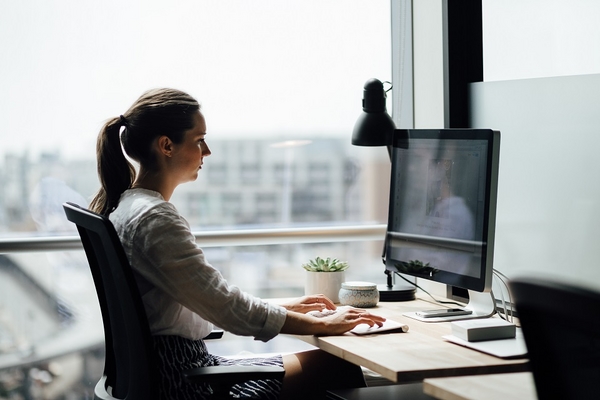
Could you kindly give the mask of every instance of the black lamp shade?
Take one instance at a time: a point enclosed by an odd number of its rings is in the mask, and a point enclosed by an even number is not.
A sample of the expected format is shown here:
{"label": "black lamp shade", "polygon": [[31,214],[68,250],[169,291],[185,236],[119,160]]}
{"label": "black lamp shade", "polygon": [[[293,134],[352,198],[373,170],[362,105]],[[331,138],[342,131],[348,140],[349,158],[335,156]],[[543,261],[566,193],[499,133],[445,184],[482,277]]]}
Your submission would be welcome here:
{"label": "black lamp shade", "polygon": [[364,84],[363,105],[363,112],[359,117],[354,127],[352,139],[352,144],[360,146],[388,146],[392,144],[393,133],[396,127],[392,119],[386,111],[386,96],[382,82],[376,79],[371,79]]}

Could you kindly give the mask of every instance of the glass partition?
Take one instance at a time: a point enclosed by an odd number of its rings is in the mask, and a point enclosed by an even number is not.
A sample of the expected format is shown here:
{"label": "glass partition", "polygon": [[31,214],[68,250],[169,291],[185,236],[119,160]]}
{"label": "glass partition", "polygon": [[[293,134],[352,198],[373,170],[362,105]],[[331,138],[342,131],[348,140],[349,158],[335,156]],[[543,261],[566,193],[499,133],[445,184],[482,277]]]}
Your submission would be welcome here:
{"label": "glass partition", "polygon": [[574,1],[510,0],[501,2],[485,0],[483,4],[484,48],[484,82],[471,84],[471,127],[499,129],[503,134],[499,176],[495,267],[511,278],[521,275],[551,275],[599,288],[600,274],[595,266],[600,255],[595,239],[595,225],[599,218],[599,190],[594,181],[600,170],[596,162],[596,150],[600,144],[597,133],[600,120],[597,106],[600,102],[600,55],[595,50],[600,44],[600,33],[597,27],[597,16],[600,12],[600,2],[580,0]]}

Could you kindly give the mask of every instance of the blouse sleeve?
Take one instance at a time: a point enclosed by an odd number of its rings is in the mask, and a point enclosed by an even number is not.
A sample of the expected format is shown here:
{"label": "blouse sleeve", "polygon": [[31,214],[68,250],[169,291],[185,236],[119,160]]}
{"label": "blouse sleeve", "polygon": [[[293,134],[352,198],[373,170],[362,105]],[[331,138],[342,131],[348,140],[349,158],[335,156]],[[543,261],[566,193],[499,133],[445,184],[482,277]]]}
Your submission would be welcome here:
{"label": "blouse sleeve", "polygon": [[132,239],[134,250],[143,260],[136,269],[155,286],[169,295],[176,301],[208,321],[223,329],[238,335],[253,336],[258,340],[267,341],[279,333],[287,315],[286,310],[282,307],[265,302],[242,291],[238,287],[228,284],[219,271],[206,262],[203,252],[196,242],[187,222],[173,207],[166,203],[153,209],[140,220]]}

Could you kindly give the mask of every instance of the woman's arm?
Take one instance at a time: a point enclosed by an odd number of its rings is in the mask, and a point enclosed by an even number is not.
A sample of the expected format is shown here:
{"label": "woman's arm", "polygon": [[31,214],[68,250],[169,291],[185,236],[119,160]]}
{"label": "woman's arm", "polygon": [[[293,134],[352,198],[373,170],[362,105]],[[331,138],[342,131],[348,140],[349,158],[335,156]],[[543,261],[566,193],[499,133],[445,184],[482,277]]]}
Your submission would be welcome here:
{"label": "woman's arm", "polygon": [[[132,267],[161,292],[165,295],[163,301],[171,301],[184,307],[181,313],[191,312],[234,334],[245,336],[252,336],[263,341],[269,340],[278,333],[285,320],[286,310],[280,306],[267,303],[242,291],[238,287],[228,284],[219,272],[207,262],[186,222],[169,203],[161,203],[143,214],[136,222],[136,228],[129,231],[130,240],[133,244]],[[181,316],[173,314],[164,316],[175,320]]]}
{"label": "woman's arm", "polygon": [[134,243],[138,247],[136,256],[144,262],[137,263],[138,272],[177,302],[220,327],[238,335],[249,335],[265,341],[279,333],[329,335],[341,334],[363,323],[381,325],[385,319],[359,309],[345,310],[323,318],[318,318],[304,313],[312,310],[335,309],[335,305],[324,296],[317,295],[304,297],[287,304],[287,311],[279,306],[272,305],[241,291],[237,287],[228,285],[219,272],[206,262],[203,252],[197,245],[187,223],[176,211],[166,204],[146,214],[139,224],[134,236]]}

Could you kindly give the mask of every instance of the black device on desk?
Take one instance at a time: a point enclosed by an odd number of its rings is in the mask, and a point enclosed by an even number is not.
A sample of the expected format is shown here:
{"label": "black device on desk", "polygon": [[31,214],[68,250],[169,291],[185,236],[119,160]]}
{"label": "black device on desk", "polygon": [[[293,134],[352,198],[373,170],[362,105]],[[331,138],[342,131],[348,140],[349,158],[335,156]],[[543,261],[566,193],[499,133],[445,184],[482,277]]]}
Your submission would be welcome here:
{"label": "black device on desk", "polygon": [[435,318],[410,312],[407,316],[426,321],[459,319],[493,315],[495,303],[491,294],[499,155],[500,132],[487,129],[418,129],[414,130],[395,130],[391,154],[392,164],[388,224],[385,241],[384,257],[387,271],[408,275],[468,289],[470,300],[464,311],[443,314],[455,314],[445,318],[437,314]]}

